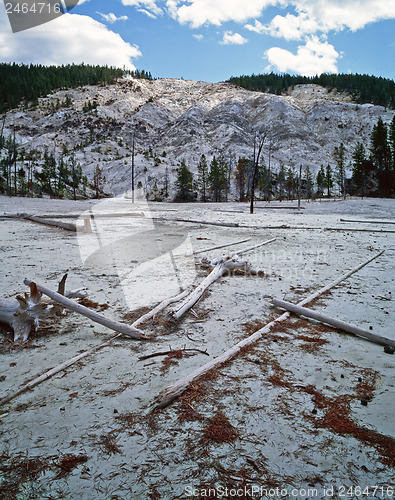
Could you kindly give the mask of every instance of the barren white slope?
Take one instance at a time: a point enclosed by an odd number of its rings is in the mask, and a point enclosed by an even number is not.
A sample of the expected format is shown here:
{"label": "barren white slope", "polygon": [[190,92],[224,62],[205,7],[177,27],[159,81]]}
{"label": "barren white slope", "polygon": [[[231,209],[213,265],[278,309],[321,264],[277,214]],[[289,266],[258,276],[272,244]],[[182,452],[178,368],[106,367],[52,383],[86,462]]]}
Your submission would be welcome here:
{"label": "barren white slope", "polygon": [[[202,153],[210,160],[213,155],[223,154],[235,166],[239,156],[252,158],[254,135],[267,131],[268,139],[263,155],[265,162],[269,163],[269,146],[271,142],[271,166],[276,169],[282,162],[287,166],[309,166],[314,172],[323,164],[333,163],[333,149],[343,141],[349,158],[357,141],[362,141],[368,148],[371,131],[379,116],[389,123],[394,113],[379,106],[353,104],[347,96],[312,85],[297,86],[285,96],[251,92],[226,83],[212,83],[165,79],[152,81],[129,79],[122,79],[117,84],[106,87],[90,86],[73,90],[59,91],[41,100],[37,110],[19,110],[8,113],[6,123],[9,132],[15,127],[17,138],[26,148],[44,146],[60,155],[64,143],[71,149],[89,138],[91,133],[103,137],[77,151],[77,158],[86,174],[91,178],[96,165],[102,166],[106,177],[106,191],[118,194],[130,189],[131,138],[134,131],[136,140],[136,182],[140,181],[148,192],[153,191],[156,180],[158,188],[162,186],[166,166],[173,182],[175,167],[183,157],[194,172]],[[50,103],[63,102],[67,95],[72,99],[72,107],[51,113]],[[97,112],[82,113],[82,108],[89,101],[98,103]],[[161,161],[156,167],[154,159],[143,157],[150,147]]]}

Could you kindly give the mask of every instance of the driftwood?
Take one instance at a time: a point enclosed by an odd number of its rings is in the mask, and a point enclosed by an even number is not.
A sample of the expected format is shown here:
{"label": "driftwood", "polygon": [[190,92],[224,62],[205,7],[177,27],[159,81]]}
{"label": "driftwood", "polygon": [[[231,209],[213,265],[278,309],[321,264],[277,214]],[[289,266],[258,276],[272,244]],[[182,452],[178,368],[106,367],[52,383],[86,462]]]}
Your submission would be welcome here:
{"label": "driftwood", "polygon": [[187,311],[193,307],[210,285],[226,273],[238,270],[242,270],[251,274],[254,275],[258,274],[258,271],[251,267],[248,262],[242,262],[239,260],[239,256],[252,250],[275,241],[275,238],[244,249],[234,253],[230,256],[215,259],[208,264],[208,266],[213,268],[210,274],[189,294],[176,310],[171,311],[172,316],[176,319],[180,319]]}
{"label": "driftwood", "polygon": [[[29,382],[11,394],[0,400],[0,406],[6,404],[19,395],[29,390],[52,377],[54,375],[66,369],[80,360],[101,349],[111,344],[116,339],[122,336],[122,333],[118,333],[117,335],[110,337],[107,341],[80,354],[75,356],[55,367]],[[158,312],[159,307],[168,301],[168,304],[178,300],[181,294],[177,296],[164,301],[151,311],[151,313],[154,311]],[[148,313],[140,318],[145,318],[144,322],[150,313]],[[144,321],[135,320],[134,325]],[[152,317],[157,313],[155,313],[150,315]]]}
{"label": "driftwood", "polygon": [[224,227],[239,227],[239,223],[227,223],[215,222],[200,220],[187,219],[179,218],[171,218],[171,219],[159,217],[152,217],[153,220],[165,221],[170,222],[182,222],[198,224],[206,225],[210,225]]}
{"label": "driftwood", "polygon": [[119,333],[108,340],[102,344],[80,354],[49,370],[43,374],[24,385],[14,392],[0,400],[0,406],[6,404],[19,395],[47,380],[56,374],[64,370],[78,361],[83,358],[108,345],[115,339],[121,336],[123,334]]}
{"label": "driftwood", "polygon": [[41,217],[24,214],[20,214],[20,217],[26,220],[49,226],[51,226],[59,228],[70,231],[75,232],[77,231],[77,228],[75,224],[68,223],[64,222],[45,219]]}
{"label": "driftwood", "polygon": [[356,220],[346,219],[340,218],[340,221],[343,222],[361,223],[378,224],[395,224],[395,221],[390,221],[372,220]]}
{"label": "driftwood", "polygon": [[383,345],[387,345],[395,347],[395,340],[390,339],[369,331],[335,318],[330,317],[324,314],[281,300],[277,299],[273,299],[272,301],[275,306],[280,307],[298,315],[300,315],[311,318],[340,329],[357,336],[362,337],[376,343]]}
{"label": "driftwood", "polygon": [[[159,393],[155,399],[153,409],[166,407],[175,399],[184,393],[193,382],[199,379],[208,372],[220,366],[237,355],[241,349],[254,343],[260,339],[264,334],[269,333],[272,327],[290,317],[290,312],[286,312],[250,336],[235,345],[219,356],[202,366],[198,368],[185,377],[175,382]],[[377,258],[385,251],[381,251],[353,269],[298,303],[299,306],[303,306],[311,302],[318,297],[327,292]]]}
{"label": "driftwood", "polygon": [[[38,291],[46,295],[66,308],[85,316],[94,321],[110,329],[128,336],[134,339],[145,340],[146,338],[143,332],[132,326],[120,323],[114,320],[107,318],[100,314],[57,293],[40,284],[36,284]],[[24,283],[29,286],[33,282],[25,278]]]}
{"label": "driftwood", "polygon": [[252,238],[247,238],[245,239],[234,242],[232,242],[227,244],[219,245],[202,249],[201,250],[197,250],[193,252],[189,255],[197,255],[197,254],[206,252],[214,250],[231,246],[238,244],[244,243],[250,240]]}
{"label": "driftwood", "polygon": [[30,294],[25,294],[24,297],[19,295],[14,299],[0,299],[0,321],[9,325],[14,329],[14,342],[21,338],[26,341],[32,329],[37,327],[39,319],[49,315],[52,312],[48,309],[48,305],[41,302],[41,297],[42,295],[38,290],[34,282],[30,284]]}
{"label": "driftwood", "polygon": [[188,295],[188,291],[184,291],[174,297],[163,300],[162,302],[153,309],[133,322],[131,326],[136,327],[141,324],[156,316],[159,312],[165,309],[168,305],[172,304],[181,300]]}

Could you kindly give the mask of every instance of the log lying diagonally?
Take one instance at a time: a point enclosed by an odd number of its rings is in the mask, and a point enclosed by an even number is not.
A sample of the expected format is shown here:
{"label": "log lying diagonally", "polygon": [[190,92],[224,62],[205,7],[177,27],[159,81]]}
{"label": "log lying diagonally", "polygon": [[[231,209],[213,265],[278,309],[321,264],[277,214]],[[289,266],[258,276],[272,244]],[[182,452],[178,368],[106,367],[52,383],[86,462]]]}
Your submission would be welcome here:
{"label": "log lying diagonally", "polygon": [[312,310],[308,308],[303,307],[278,299],[272,299],[272,303],[276,306],[287,310],[298,315],[317,320],[322,323],[324,323],[343,330],[347,332],[385,346],[395,347],[395,340],[388,338],[343,321]]}
{"label": "log lying diagonally", "polygon": [[[85,316],[94,321],[110,329],[128,336],[134,339],[144,340],[147,338],[142,331],[132,326],[127,325],[108,318],[86,307],[71,300],[56,292],[55,292],[40,284],[36,284],[38,291],[46,295],[66,308]],[[24,283],[29,286],[34,282],[31,281],[25,278]]]}
{"label": "log lying diagonally", "polygon": [[[63,309],[58,302],[51,300],[42,301],[42,294],[38,289],[35,283],[31,281],[30,286],[30,294],[25,293],[23,297],[19,295],[14,298],[0,298],[0,322],[10,325],[14,331],[14,342],[20,339],[24,342],[27,340],[31,331],[37,329],[40,320],[52,318],[62,315]],[[85,298],[87,293],[80,289],[65,292],[65,284],[67,277],[66,273],[58,284],[58,294],[70,298]]]}
{"label": "log lying diagonally", "polygon": [[[103,343],[73,357],[63,362],[59,365],[48,370],[39,376],[33,379],[15,391],[0,400],[0,407],[9,402],[21,394],[31,389],[71,366],[80,360],[96,352],[101,349],[110,345],[115,340],[119,338],[124,334],[118,333],[108,339]],[[163,300],[162,302],[148,313],[137,319],[132,325],[136,325],[144,322],[151,318],[155,317],[156,314],[166,308],[170,304],[178,301],[183,297],[184,293],[181,293],[174,297]]]}
{"label": "log lying diagonally", "polygon": [[[283,321],[290,317],[290,312],[286,312],[277,318],[245,339],[239,342],[217,357],[207,363],[201,367],[197,368],[185,377],[180,379],[163,390],[159,394],[154,400],[152,410],[166,407],[175,399],[182,395],[192,383],[199,379],[207,373],[212,370],[219,367],[229,360],[236,356],[243,348],[252,344],[259,340],[264,334],[269,333],[272,327],[278,323]],[[377,258],[385,252],[381,251],[332,282],[298,303],[299,306],[304,306],[330,290]]]}
{"label": "log lying diagonally", "polygon": [[179,319],[192,307],[193,307],[210,285],[226,273],[237,270],[242,270],[251,274],[257,274],[258,272],[247,262],[242,262],[239,260],[239,256],[252,250],[277,240],[274,237],[273,239],[259,243],[259,244],[246,248],[234,253],[230,256],[218,258],[208,263],[208,266],[213,268],[210,274],[189,294],[176,310],[172,311],[172,315],[175,319]]}

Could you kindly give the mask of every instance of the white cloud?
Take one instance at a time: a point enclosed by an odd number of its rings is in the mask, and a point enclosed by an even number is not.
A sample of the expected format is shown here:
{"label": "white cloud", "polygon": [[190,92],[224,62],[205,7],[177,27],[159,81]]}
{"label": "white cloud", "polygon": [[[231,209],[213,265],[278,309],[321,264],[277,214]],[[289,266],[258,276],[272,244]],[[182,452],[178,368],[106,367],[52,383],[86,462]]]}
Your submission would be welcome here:
{"label": "white cloud", "polygon": [[104,20],[110,24],[112,24],[118,21],[124,21],[128,20],[128,17],[126,16],[122,16],[118,17],[113,13],[105,14],[98,12],[97,12]]}
{"label": "white cloud", "polygon": [[145,9],[136,9],[140,12],[153,19],[157,19],[158,16],[149,11]]}
{"label": "white cloud", "polygon": [[225,31],[223,35],[223,39],[221,43],[224,45],[241,45],[246,44],[248,40],[246,39],[238,33],[233,33],[230,31]]}
{"label": "white cloud", "polygon": [[156,1],[157,0],[122,0],[122,4],[125,6],[133,6],[137,7],[139,11],[145,13],[149,12],[152,16],[149,17],[155,17],[163,14],[163,12],[161,8],[157,6]]}
{"label": "white cloud", "polygon": [[346,29],[354,31],[364,28],[367,24],[382,20],[395,18],[395,2],[386,0],[294,0],[290,1],[285,0],[286,6],[295,8],[297,15],[288,13],[284,16],[276,15],[268,25],[263,25],[259,20],[255,20],[255,25],[247,24],[245,28],[256,32],[290,40],[301,40],[304,36],[316,33],[327,33],[331,31],[337,32]]}
{"label": "white cloud", "polygon": [[124,41],[121,36],[111,31],[103,24],[87,16],[72,14],[65,14],[55,20],[28,30],[13,34],[7,20],[6,16],[0,16],[0,60],[4,62],[21,62],[28,64],[58,65],[72,63],[80,63],[105,65],[135,69],[132,60],[142,55],[139,48]]}
{"label": "white cloud", "polygon": [[337,73],[337,61],[340,55],[333,46],[326,41],[322,41],[318,37],[314,36],[306,40],[306,44],[298,47],[296,54],[278,47],[273,47],[266,51],[265,55],[269,62],[269,70],[274,68],[281,72],[292,72],[306,76],[313,76],[325,73]]}
{"label": "white cloud", "polygon": [[[395,18],[395,0],[247,0],[122,0],[123,5],[134,6],[140,9],[144,9],[155,15],[161,15],[165,9],[169,15],[182,24],[188,24],[194,28],[212,24],[218,26],[229,21],[242,23],[255,19],[255,24],[248,24],[244,26],[249,30],[272,35],[289,39],[300,39],[307,34],[318,32],[326,33],[332,30],[337,31],[344,29],[358,30],[375,21]],[[284,8],[291,8],[296,11],[296,15],[288,13],[284,16],[277,16],[265,26],[258,20],[266,9],[273,6],[280,6]],[[163,9],[158,5],[163,3]]]}
{"label": "white cloud", "polygon": [[309,17],[304,12],[298,16],[292,14],[288,14],[285,16],[276,15],[268,26],[261,25],[260,32],[272,36],[286,39],[287,40],[300,40],[305,36],[318,32],[320,27],[317,21]]}
{"label": "white cloud", "polygon": [[259,17],[264,9],[272,4],[277,4],[279,0],[183,0],[171,0],[167,2],[168,12],[181,24],[189,24],[195,28],[210,24],[218,26],[227,21],[244,22],[255,17]]}
{"label": "white cloud", "polygon": [[204,38],[202,34],[194,34],[193,37],[199,41],[200,41]]}

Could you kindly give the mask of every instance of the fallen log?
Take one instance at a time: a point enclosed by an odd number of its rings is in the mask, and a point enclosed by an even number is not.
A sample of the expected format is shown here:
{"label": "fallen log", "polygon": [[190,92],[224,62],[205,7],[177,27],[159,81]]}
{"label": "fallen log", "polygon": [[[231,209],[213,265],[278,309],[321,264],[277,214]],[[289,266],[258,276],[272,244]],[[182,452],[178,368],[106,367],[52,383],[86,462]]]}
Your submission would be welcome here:
{"label": "fallen log", "polygon": [[239,256],[259,247],[270,243],[276,240],[276,238],[270,239],[272,240],[265,241],[253,246],[245,248],[226,257],[222,257],[215,259],[208,264],[209,267],[213,268],[210,274],[186,297],[177,310],[172,311],[171,314],[175,319],[180,319],[189,309],[193,307],[210,285],[226,273],[238,270],[242,270],[256,276],[259,272],[253,268],[246,262],[242,262],[238,260]]}
{"label": "fallen log", "polygon": [[200,220],[189,219],[177,218],[171,218],[171,219],[159,217],[152,217],[153,220],[156,220],[168,222],[182,222],[198,224],[206,225],[210,225],[224,227],[239,227],[239,223],[227,223],[215,222]]}
{"label": "fallen log", "polygon": [[300,316],[304,316],[335,327],[355,335],[369,340],[382,345],[387,345],[395,347],[395,340],[393,340],[377,334],[371,331],[365,330],[355,325],[353,325],[338,319],[330,317],[324,314],[278,299],[272,299],[272,303],[276,306],[287,310]]}
{"label": "fallen log", "polygon": [[154,318],[157,314],[163,310],[169,305],[179,301],[183,299],[189,292],[186,290],[174,297],[163,300],[162,302],[153,309],[133,322],[132,325],[133,327],[137,327],[138,325],[147,321],[152,318]]}
{"label": "fallen log", "polygon": [[[260,339],[264,334],[269,333],[272,327],[290,317],[290,312],[284,312],[283,314],[260,329],[247,338],[242,340],[219,356],[202,366],[198,368],[185,377],[180,379],[163,390],[159,394],[155,399],[153,403],[153,407],[151,411],[168,406],[172,401],[184,393],[193,382],[199,379],[208,372],[222,365],[226,362],[233,358],[239,353],[241,349],[254,343]],[[305,305],[311,302],[357,272],[361,269],[384,253],[384,251],[381,251],[324,287],[317,291],[298,303],[299,307]]]}
{"label": "fallen log", "polygon": [[[0,400],[0,406],[6,404],[19,395],[29,390],[69,367],[85,357],[111,344],[116,339],[122,336],[122,333],[119,333],[114,336],[110,337],[107,341],[80,354],[71,358],[68,360],[53,368],[19,388],[18,390]],[[178,296],[166,300],[170,303],[179,297],[179,294]],[[163,301],[160,305],[153,309],[153,311],[159,309],[157,308],[162,305],[167,301]],[[136,320],[135,324],[142,322],[144,322]],[[140,318],[145,318],[148,314],[146,314]]]}
{"label": "fallen log", "polygon": [[0,299],[0,321],[9,325],[14,329],[14,342],[22,338],[22,342],[27,340],[32,329],[36,327],[38,324],[39,319],[49,315],[50,311],[47,304],[43,304],[41,301],[41,294],[34,283],[31,283],[30,288],[30,294],[27,294],[23,297],[19,295],[14,299]]}
{"label": "fallen log", "polygon": [[231,246],[238,244],[244,243],[250,240],[252,238],[248,238],[234,242],[229,243],[206,248],[192,252],[192,254],[187,254],[190,255],[197,255],[197,254],[206,252],[214,250]]}
{"label": "fallen log", "polygon": [[[42,285],[36,283],[37,289],[42,293],[71,310],[89,318],[90,319],[110,329],[128,336],[134,339],[143,340],[147,339],[143,332],[132,326],[120,323],[114,320],[107,318],[100,314],[92,310],[65,297],[58,293],[53,291]],[[31,281],[25,278],[24,283],[29,286],[34,282]]]}
{"label": "fallen log", "polygon": [[358,220],[346,219],[340,218],[340,221],[343,222],[361,223],[378,224],[395,224],[395,221],[391,221],[373,220]]}
{"label": "fallen log", "polygon": [[20,214],[20,217],[26,220],[49,226],[51,226],[59,228],[73,232],[77,232],[77,228],[75,224],[68,223],[64,222],[45,219],[41,217],[24,214]]}
{"label": "fallen log", "polygon": [[43,374],[29,382],[21,387],[16,391],[5,397],[0,400],[0,406],[6,404],[19,395],[31,389],[60,372],[77,362],[83,358],[108,345],[115,339],[121,336],[123,334],[119,333],[100,345],[95,347],[76,356],[49,370]]}

